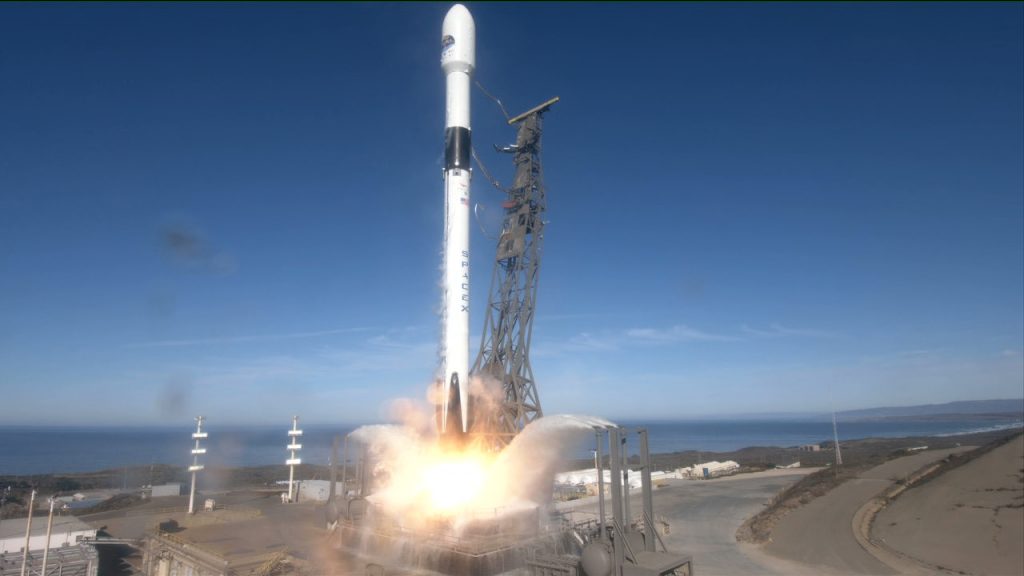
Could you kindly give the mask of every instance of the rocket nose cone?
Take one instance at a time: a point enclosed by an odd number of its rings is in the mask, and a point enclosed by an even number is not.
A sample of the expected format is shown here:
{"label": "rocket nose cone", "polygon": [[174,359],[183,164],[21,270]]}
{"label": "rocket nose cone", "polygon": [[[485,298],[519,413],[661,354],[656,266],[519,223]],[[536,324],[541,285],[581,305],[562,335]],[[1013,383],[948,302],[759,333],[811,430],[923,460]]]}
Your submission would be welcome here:
{"label": "rocket nose cone", "polygon": [[472,16],[468,9],[462,4],[455,4],[448,11],[444,19],[442,28],[445,34],[468,31],[473,31],[475,27]]}
{"label": "rocket nose cone", "polygon": [[475,67],[475,23],[468,9],[460,4],[456,4],[447,12],[442,25],[442,52],[441,63],[446,73],[453,71],[471,72]]}

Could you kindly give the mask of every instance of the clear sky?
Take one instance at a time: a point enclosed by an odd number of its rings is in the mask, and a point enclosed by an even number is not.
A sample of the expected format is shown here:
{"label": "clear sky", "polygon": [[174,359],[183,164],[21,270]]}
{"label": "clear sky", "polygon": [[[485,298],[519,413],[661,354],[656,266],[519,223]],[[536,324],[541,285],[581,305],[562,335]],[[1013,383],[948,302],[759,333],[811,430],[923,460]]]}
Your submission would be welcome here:
{"label": "clear sky", "polygon": [[[621,418],[698,417],[724,413],[814,411],[1024,395],[1024,93],[1023,4],[734,4],[469,4],[477,23],[479,81],[516,113],[558,94],[563,100],[545,118],[544,155],[549,211],[532,358],[544,409]],[[314,422],[359,422],[383,418],[393,397],[421,398],[436,369],[442,220],[443,80],[439,65],[439,27],[449,4],[5,4],[0,5],[0,423],[175,423],[201,413],[218,422],[286,424],[293,413]],[[473,354],[479,343],[502,198],[477,171],[473,188],[480,218],[473,231]],[[507,183],[512,165],[491,147],[513,139],[494,103],[473,91],[474,143],[488,168]]]}

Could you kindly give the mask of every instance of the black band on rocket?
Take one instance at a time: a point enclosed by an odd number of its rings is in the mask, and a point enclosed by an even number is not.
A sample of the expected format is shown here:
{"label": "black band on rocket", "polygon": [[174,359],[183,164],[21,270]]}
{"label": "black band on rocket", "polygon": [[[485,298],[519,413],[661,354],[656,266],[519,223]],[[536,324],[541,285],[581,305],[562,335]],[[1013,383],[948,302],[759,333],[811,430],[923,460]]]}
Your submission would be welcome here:
{"label": "black band on rocket", "polygon": [[450,170],[456,168],[470,170],[471,135],[470,129],[463,127],[450,127],[445,129],[445,170]]}

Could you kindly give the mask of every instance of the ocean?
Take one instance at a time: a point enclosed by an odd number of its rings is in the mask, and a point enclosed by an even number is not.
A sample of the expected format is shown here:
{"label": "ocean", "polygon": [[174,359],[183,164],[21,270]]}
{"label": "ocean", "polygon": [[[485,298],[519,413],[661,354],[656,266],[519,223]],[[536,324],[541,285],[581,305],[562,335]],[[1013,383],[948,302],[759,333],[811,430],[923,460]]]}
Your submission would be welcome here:
{"label": "ocean", "polygon": [[[154,464],[187,465],[190,461],[192,427],[32,427],[0,426],[0,475],[21,475],[84,472]],[[821,442],[832,438],[831,421],[785,420],[691,420],[671,422],[619,422],[625,426],[644,426],[648,429],[652,454],[691,450],[722,452],[753,446],[793,446]],[[232,467],[283,464],[286,457],[287,427],[219,427],[211,425],[205,445],[209,450],[202,460],[207,465]],[[880,421],[838,422],[840,440],[874,437],[943,436],[1018,427],[1023,423],[965,418],[961,420],[925,421]],[[304,463],[328,465],[332,438],[350,432],[351,428],[334,428],[326,426],[305,426],[300,455]],[[581,444],[577,458],[587,458],[592,438]]]}

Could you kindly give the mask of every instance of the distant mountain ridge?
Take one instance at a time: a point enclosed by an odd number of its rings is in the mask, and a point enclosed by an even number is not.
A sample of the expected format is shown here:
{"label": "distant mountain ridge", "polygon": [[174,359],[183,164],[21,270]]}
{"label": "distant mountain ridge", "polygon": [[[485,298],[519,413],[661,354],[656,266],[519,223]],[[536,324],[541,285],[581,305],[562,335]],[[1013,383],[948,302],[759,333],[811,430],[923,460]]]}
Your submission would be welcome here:
{"label": "distant mountain ridge", "polygon": [[970,401],[959,401],[940,404],[935,404],[895,407],[884,407],[837,412],[837,417],[847,421],[857,420],[904,417],[930,417],[944,415],[1002,415],[1024,417],[1024,398],[1017,399],[1001,399]]}

